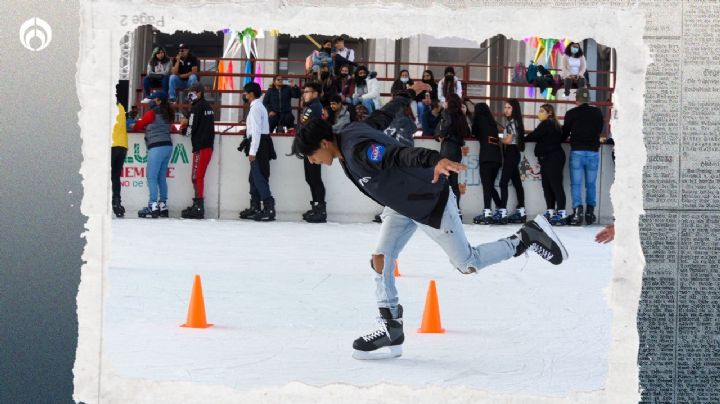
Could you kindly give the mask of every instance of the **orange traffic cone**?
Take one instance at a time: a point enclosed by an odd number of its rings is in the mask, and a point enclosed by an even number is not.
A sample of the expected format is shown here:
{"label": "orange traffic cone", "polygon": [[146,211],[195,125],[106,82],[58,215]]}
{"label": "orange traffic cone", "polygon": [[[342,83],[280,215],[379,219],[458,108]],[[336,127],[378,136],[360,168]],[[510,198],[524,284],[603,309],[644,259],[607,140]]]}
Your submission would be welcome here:
{"label": "orange traffic cone", "polygon": [[401,276],[400,271],[399,273],[399,268],[398,261],[396,260],[393,262],[395,263],[394,270],[394,277],[398,277]]}
{"label": "orange traffic cone", "polygon": [[446,331],[442,328],[441,324],[439,307],[435,281],[431,280],[429,284],[421,326],[418,330],[419,333],[443,333]]}
{"label": "orange traffic cone", "polygon": [[185,324],[181,325],[181,327],[194,328],[207,328],[212,326],[214,324],[208,324],[206,320],[206,315],[203,295],[202,290],[200,275],[195,275],[188,311],[187,320]]}

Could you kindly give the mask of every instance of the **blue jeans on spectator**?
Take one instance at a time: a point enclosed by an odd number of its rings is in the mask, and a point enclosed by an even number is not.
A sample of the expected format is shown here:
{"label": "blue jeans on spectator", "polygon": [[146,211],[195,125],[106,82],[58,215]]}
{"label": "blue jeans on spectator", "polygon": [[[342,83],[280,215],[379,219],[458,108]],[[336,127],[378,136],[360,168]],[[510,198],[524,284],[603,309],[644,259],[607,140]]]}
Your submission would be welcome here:
{"label": "blue jeans on spectator", "polygon": [[[149,190],[149,203],[160,201],[167,202],[168,193],[167,180],[166,180],[168,164],[172,153],[173,147],[169,146],[161,146],[150,148],[148,151],[146,174]],[[158,197],[159,190],[159,199]]]}
{"label": "blue jeans on spectator", "polygon": [[582,196],[582,183],[584,178],[585,182],[586,196],[586,205],[596,207],[596,180],[599,164],[599,152],[587,151],[571,151],[570,156],[570,164],[571,190],[573,202],[573,209],[583,205]]}
{"label": "blue jeans on spectator", "polygon": [[155,79],[148,77],[150,76],[145,76],[143,80],[144,97],[149,97],[151,87],[157,87],[159,86],[167,93],[169,89],[169,82],[170,76],[166,75],[159,79]]}
{"label": "blue jeans on spectator", "polygon": [[421,100],[421,102],[417,102],[417,109],[418,119],[421,124],[422,130],[423,128],[423,133],[426,133],[426,130],[429,131],[428,125],[426,120],[425,117],[425,112],[429,107],[430,106],[426,106]]}
{"label": "blue jeans on spectator", "polygon": [[176,91],[190,87],[193,84],[198,81],[197,75],[193,74],[186,79],[182,79],[177,75],[171,75],[169,81],[169,88],[168,95],[171,100],[176,100]]}
{"label": "blue jeans on spectator", "polygon": [[379,240],[373,255],[384,255],[383,274],[374,273],[374,278],[376,285],[376,295],[378,307],[390,308],[394,316],[397,314],[398,296],[393,272],[394,262],[410,238],[418,227],[424,232],[445,251],[453,267],[465,269],[471,267],[478,271],[485,267],[513,257],[517,245],[507,239],[503,239],[475,246],[471,246],[465,234],[463,225],[460,219],[455,195],[450,191],[441,222],[440,230],[430,226],[418,223],[386,206],[381,214],[382,221]]}

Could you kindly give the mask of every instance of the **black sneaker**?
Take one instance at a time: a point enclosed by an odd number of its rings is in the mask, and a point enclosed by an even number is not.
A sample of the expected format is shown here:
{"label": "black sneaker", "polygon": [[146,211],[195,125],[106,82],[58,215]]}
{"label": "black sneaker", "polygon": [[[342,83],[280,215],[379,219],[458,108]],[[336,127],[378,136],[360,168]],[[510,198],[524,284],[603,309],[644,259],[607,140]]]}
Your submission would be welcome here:
{"label": "black sneaker", "polygon": [[519,238],[519,243],[517,247],[515,256],[518,256],[528,251],[534,252],[547,261],[555,265],[560,265],[563,261],[568,259],[568,254],[566,250],[550,224],[542,215],[537,215],[534,219],[524,224],[521,228],[511,239]]}
{"label": "black sneaker", "polygon": [[398,305],[398,316],[393,318],[389,308],[379,308],[380,314],[378,321],[379,327],[375,330],[355,340],[353,344],[354,351],[353,358],[361,360],[386,359],[402,356],[402,344],[404,341],[404,337],[402,321],[403,310],[401,305]]}

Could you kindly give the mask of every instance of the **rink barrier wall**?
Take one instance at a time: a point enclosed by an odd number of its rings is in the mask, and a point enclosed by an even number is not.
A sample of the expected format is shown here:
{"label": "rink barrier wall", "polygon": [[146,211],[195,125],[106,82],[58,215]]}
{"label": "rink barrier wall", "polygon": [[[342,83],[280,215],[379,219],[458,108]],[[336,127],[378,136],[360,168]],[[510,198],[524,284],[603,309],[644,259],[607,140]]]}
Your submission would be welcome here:
{"label": "rink barrier wall", "polygon": [[[237,150],[242,137],[237,135],[218,135],[215,139],[213,155],[205,176],[205,219],[237,219],[239,211],[249,206],[249,162],[246,156]],[[310,191],[304,177],[303,161],[293,156],[288,156],[293,137],[274,134],[273,139],[278,158],[271,162],[270,187],[276,202],[277,220],[299,221],[301,213],[310,208]],[[331,167],[323,166],[322,175],[326,190],[328,220],[332,222],[369,222],[383,208],[362,194],[346,177],[337,161]],[[127,210],[126,217],[135,218],[137,211],[147,204],[148,192],[145,171],[147,154],[143,133],[129,133],[129,148],[122,174],[122,201]],[[173,152],[168,171],[168,203],[171,217],[180,217],[180,211],[191,204],[194,194],[191,178],[192,148],[189,138],[178,134],[172,134]],[[479,142],[468,139],[469,153],[462,160],[468,167],[468,171],[460,174],[460,183],[466,182],[466,192],[462,195],[460,205],[465,223],[472,223],[473,217],[482,211],[483,206],[478,164]],[[521,162],[521,174],[525,191],[526,207],[529,217],[545,211],[545,204],[542,190],[539,164],[534,154],[534,143],[527,143]],[[600,224],[612,223],[613,217],[609,191],[614,179],[614,163],[612,159],[612,146],[602,145],[597,183],[597,202],[596,213]],[[563,144],[567,156],[564,174],[564,181],[568,211],[572,210],[569,170],[569,144]],[[429,138],[416,138],[416,146],[439,150],[439,143]],[[509,194],[508,209],[511,214],[516,204],[515,193],[511,184]]]}

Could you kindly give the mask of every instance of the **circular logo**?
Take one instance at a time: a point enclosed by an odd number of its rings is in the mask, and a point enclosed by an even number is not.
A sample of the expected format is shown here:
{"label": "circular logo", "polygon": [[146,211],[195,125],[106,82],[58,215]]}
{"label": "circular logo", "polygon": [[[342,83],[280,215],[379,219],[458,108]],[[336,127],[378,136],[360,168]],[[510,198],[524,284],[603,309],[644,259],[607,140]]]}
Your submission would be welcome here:
{"label": "circular logo", "polygon": [[31,51],[40,51],[46,48],[52,40],[52,30],[48,23],[40,18],[36,17],[33,17],[22,24],[20,28],[19,35],[21,44],[27,49]]}

